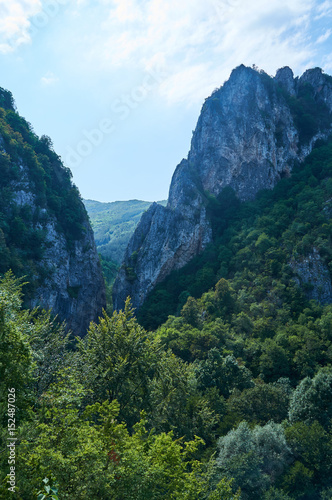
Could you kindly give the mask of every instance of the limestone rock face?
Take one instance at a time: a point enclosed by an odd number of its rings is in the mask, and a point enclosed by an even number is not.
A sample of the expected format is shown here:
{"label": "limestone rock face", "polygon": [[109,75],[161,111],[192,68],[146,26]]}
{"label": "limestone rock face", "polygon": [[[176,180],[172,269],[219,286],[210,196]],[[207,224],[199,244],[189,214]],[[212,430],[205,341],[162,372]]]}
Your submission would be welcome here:
{"label": "limestone rock face", "polygon": [[42,286],[38,288],[31,303],[32,308],[38,306],[47,309],[52,309],[52,313],[58,316],[61,321],[65,320],[69,328],[77,335],[84,336],[91,321],[97,321],[106,305],[105,285],[90,223],[88,219],[84,222],[85,232],[84,238],[74,241],[74,249],[68,250],[65,237],[56,230],[56,220],[50,220],[46,226],[47,231],[46,236],[47,247],[43,257],[43,264],[48,271],[48,276]]}
{"label": "limestone rock face", "polygon": [[[73,238],[69,245],[56,217],[45,203],[41,206],[37,198],[34,181],[27,165],[22,161],[18,166],[20,171],[19,180],[12,181],[9,185],[11,200],[8,207],[8,211],[15,211],[22,209],[29,211],[32,215],[30,224],[32,228],[43,233],[43,238],[40,243],[42,256],[35,267],[34,276],[27,276],[26,281],[35,281],[39,284],[33,294],[26,304],[29,308],[38,307],[52,310],[52,314],[57,316],[60,321],[66,321],[67,327],[76,335],[84,336],[91,321],[96,321],[106,306],[106,297],[104,281],[92,230],[82,202],[77,200],[81,205],[85,215],[82,222],[82,236],[78,238]],[[4,142],[0,140],[0,149],[2,153],[6,153]],[[60,168],[57,164],[54,168]],[[59,177],[61,183],[61,171]],[[42,280],[40,274],[44,275]]]}
{"label": "limestone rock face", "polygon": [[275,80],[289,95],[294,96],[296,95],[295,83],[293,71],[288,67],[286,66],[287,67],[280,68],[277,72],[275,78]]}
{"label": "limestone rock face", "polygon": [[125,259],[113,288],[115,300],[114,306],[121,308],[129,294],[132,298],[133,305],[137,307],[143,303],[147,292],[151,290],[155,284],[163,280],[172,270],[181,268],[195,256],[202,251],[211,240],[211,229],[204,210],[194,211],[191,217],[186,218],[180,212],[169,207],[164,207],[155,203],[143,215],[130,241],[125,255]]}
{"label": "limestone rock face", "polygon": [[175,170],[170,187],[167,208],[153,206],[144,214],[129,244],[122,267],[114,286],[114,304],[117,309],[122,308],[127,295],[131,296],[134,307],[140,307],[149,292],[173,270],[181,267],[205,248],[212,238],[211,226],[206,213],[207,195],[220,197],[225,187],[232,187],[240,200],[252,200],[260,189],[272,189],[282,177],[289,176],[295,161],[302,161],[311,151],[317,138],[326,138],[331,129],[331,120],[304,141],[300,139],[300,135],[289,99],[295,99],[307,84],[313,89],[314,99],[332,112],[332,79],[318,68],[306,71],[302,77],[294,79],[292,69],[285,67],[278,71],[274,79],[263,73],[241,65],[233,71],[228,81],[205,101],[192,140],[188,158],[182,161]]}
{"label": "limestone rock face", "polygon": [[307,70],[303,75],[299,78],[297,86],[300,87],[304,84],[308,84],[311,85],[314,91],[315,97],[318,102],[323,102],[329,109],[332,113],[332,77],[328,75],[324,74],[321,68],[315,67],[317,68]]}
{"label": "limestone rock face", "polygon": [[305,286],[307,290],[307,295],[309,299],[314,299],[323,304],[328,304],[332,303],[332,285],[329,270],[322,260],[317,249],[315,247],[312,252],[304,258],[296,262],[292,262],[291,266],[296,275],[296,281],[301,287]]}

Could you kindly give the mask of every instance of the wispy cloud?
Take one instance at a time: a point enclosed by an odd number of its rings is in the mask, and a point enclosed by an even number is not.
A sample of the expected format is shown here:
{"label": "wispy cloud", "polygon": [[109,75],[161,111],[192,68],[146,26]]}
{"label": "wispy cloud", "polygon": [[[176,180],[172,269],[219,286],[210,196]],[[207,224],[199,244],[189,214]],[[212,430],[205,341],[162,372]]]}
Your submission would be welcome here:
{"label": "wispy cloud", "polygon": [[176,0],[148,0],[144,2],[137,0],[99,0],[99,6],[103,11],[103,20],[100,25],[98,34],[94,33],[94,42],[86,51],[86,57],[103,66],[108,65],[111,69],[127,67],[145,70],[157,57],[166,65],[169,77],[161,86],[160,91],[165,98],[171,102],[185,100],[195,102],[201,101],[204,96],[227,77],[230,69],[239,64],[256,64],[269,72],[273,72],[279,67],[288,64],[300,71],[315,57],[315,42],[311,39],[310,20],[315,14],[319,15],[329,7],[328,1],[323,9],[313,0],[257,0],[253,3],[246,0],[184,0],[180,2]]}
{"label": "wispy cloud", "polygon": [[[332,12],[332,1],[306,0],[256,0],[252,2],[244,0],[177,0],[68,0],[51,0],[67,4],[66,13],[60,35],[55,32],[49,46],[56,47],[56,53],[61,54],[71,72],[79,69],[94,76],[99,72],[105,77],[117,79],[117,71],[142,72],[157,64],[165,66],[168,76],[160,86],[159,91],[163,98],[170,103],[185,102],[189,104],[201,102],[204,97],[227,78],[231,69],[242,63],[249,65],[254,63],[270,73],[287,64],[298,74],[311,64],[318,65],[317,53],[331,35],[329,16]],[[29,25],[32,16],[45,6],[48,0],[0,0],[0,51],[8,52],[29,40]],[[52,77],[45,75],[43,81],[45,85],[53,83]]]}
{"label": "wispy cloud", "polygon": [[0,0],[0,53],[8,53],[14,51],[17,47],[30,41],[29,31],[31,18],[41,10],[42,6],[41,0]]}
{"label": "wispy cloud", "polygon": [[320,37],[319,36],[316,42],[318,44],[323,43],[327,40],[328,40],[331,35],[332,31],[331,29],[327,29]]}
{"label": "wispy cloud", "polygon": [[318,2],[317,9],[316,19],[322,18],[327,16],[331,16],[332,12],[332,2],[331,0],[327,0],[323,2]]}
{"label": "wispy cloud", "polygon": [[59,81],[59,79],[54,73],[49,71],[42,77],[40,81],[43,86],[48,86],[53,85]]}

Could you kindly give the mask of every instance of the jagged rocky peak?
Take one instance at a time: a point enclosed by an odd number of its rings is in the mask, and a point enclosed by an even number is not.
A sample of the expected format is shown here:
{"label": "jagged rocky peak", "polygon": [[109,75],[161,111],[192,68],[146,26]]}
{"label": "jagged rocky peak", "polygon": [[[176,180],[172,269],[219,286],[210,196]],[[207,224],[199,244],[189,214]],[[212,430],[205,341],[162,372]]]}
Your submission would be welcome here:
{"label": "jagged rocky peak", "polygon": [[312,69],[307,70],[299,79],[299,85],[308,84],[312,87],[314,92],[315,98],[317,102],[325,104],[328,108],[331,113],[332,111],[332,77],[324,73],[321,68],[317,67]]}
{"label": "jagged rocky peak", "polygon": [[326,81],[326,75],[324,74],[322,69],[318,67],[315,68],[306,70],[300,78],[299,81],[302,83],[308,83],[313,86],[316,92],[319,91],[319,87],[323,86]]}
{"label": "jagged rocky peak", "polygon": [[287,66],[284,67],[279,69],[276,73],[274,80],[292,96],[296,96],[295,84],[294,75],[292,69]]}
{"label": "jagged rocky peak", "polygon": [[[134,307],[139,307],[156,284],[164,279],[172,270],[180,268],[205,248],[212,238],[211,226],[207,213],[208,198],[212,195],[217,198],[221,197],[224,188],[231,187],[240,200],[252,200],[261,189],[272,189],[281,178],[290,174],[295,161],[302,161],[311,151],[317,139],[327,137],[331,130],[332,92],[332,79],[318,68],[306,71],[301,78],[295,78],[291,69],[287,67],[281,68],[273,78],[261,71],[242,65],[233,70],[228,81],[205,101],[193,135],[189,155],[176,168],[171,182],[167,207],[152,207],[144,214],[128,246],[123,264],[114,286],[114,304],[117,309],[122,308],[127,295],[131,295]],[[307,86],[311,87],[309,98],[317,101],[317,108],[323,116],[307,129],[300,128],[296,109],[291,104],[298,99],[307,99]]]}
{"label": "jagged rocky peak", "polygon": [[[290,164],[297,155],[297,134],[290,111],[282,99],[273,89],[271,78],[243,65],[233,71],[228,81],[205,102],[194,133],[187,162],[188,174],[199,190],[218,196],[224,187],[231,186],[242,200],[253,198],[261,188],[272,188],[282,175],[290,170]],[[179,193],[176,188],[179,184],[176,171],[170,189],[170,201],[173,205]],[[274,139],[277,127],[282,135],[284,130],[288,131],[279,143]]]}

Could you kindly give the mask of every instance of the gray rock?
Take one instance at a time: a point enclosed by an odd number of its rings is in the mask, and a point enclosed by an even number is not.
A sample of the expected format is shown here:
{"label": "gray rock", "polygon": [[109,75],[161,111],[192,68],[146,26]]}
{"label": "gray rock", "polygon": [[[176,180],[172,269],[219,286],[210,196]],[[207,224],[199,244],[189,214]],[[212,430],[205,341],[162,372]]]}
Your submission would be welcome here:
{"label": "gray rock", "polygon": [[[96,321],[102,313],[102,309],[106,307],[106,297],[104,281],[92,230],[87,215],[83,221],[84,233],[83,238],[74,241],[70,250],[64,235],[59,229],[55,216],[50,213],[47,208],[42,208],[37,205],[36,198],[32,188],[32,181],[29,175],[29,169],[22,163],[20,167],[20,181],[12,182],[10,186],[12,197],[12,203],[21,207],[27,205],[36,216],[34,224],[36,229],[43,229],[45,233],[44,250],[42,259],[39,264],[47,276],[42,285],[38,287],[33,297],[27,305],[32,308],[37,306],[52,310],[52,314],[57,316],[59,320],[66,321],[68,328],[76,335],[84,336],[91,321]],[[33,279],[39,279],[38,274]]]}
{"label": "gray rock", "polygon": [[61,321],[65,320],[69,328],[77,335],[84,336],[91,321],[96,321],[102,313],[102,308],[106,307],[105,287],[98,255],[96,249],[92,230],[88,221],[84,221],[85,234],[83,239],[75,241],[73,250],[69,252],[64,236],[56,230],[56,221],[51,219],[46,226],[47,232],[46,239],[48,246],[43,257],[43,266],[50,272],[42,287],[37,289],[35,296],[31,303],[32,307],[40,306],[47,309],[51,309],[53,314],[58,316]]}
{"label": "gray rock", "polygon": [[295,279],[298,285],[307,289],[307,295],[309,299],[314,299],[323,304],[327,304],[332,303],[332,290],[331,277],[328,269],[322,260],[317,249],[313,247],[313,251],[305,257],[296,261],[292,261],[290,264],[297,276]]}
{"label": "gray rock", "polygon": [[[205,103],[194,134],[188,159],[188,163],[198,179],[200,189],[216,196],[227,186],[231,186],[235,191],[241,200],[253,199],[259,190],[273,187],[283,174],[288,174],[298,154],[298,134],[293,122],[291,113],[283,98],[278,95],[273,87],[273,82],[267,75],[263,75],[252,69],[241,66],[233,71],[230,78],[219,91],[215,92]],[[171,184],[170,199],[179,198],[178,194]]]}
{"label": "gray rock", "polygon": [[280,69],[276,72],[275,81],[291,95],[296,96],[295,83],[293,72],[288,66],[287,66]]}
{"label": "gray rock", "polygon": [[147,294],[156,284],[164,279],[171,271],[181,268],[195,256],[202,251],[211,240],[211,229],[206,217],[205,209],[193,213],[191,217],[184,217],[182,213],[177,210],[154,203],[142,217],[131,239],[127,248],[123,265],[120,270],[118,277],[113,287],[115,301],[114,308],[121,308],[129,294],[132,298],[133,307],[138,307],[142,304]]}
{"label": "gray rock", "polygon": [[316,68],[307,70],[300,78],[298,84],[309,84],[313,87],[315,96],[318,102],[324,102],[328,107],[331,113],[332,111],[332,77],[323,73],[323,69],[317,67]]}
{"label": "gray rock", "polygon": [[152,207],[144,214],[129,244],[122,267],[113,288],[113,299],[116,309],[123,308],[125,297],[130,295],[135,307],[140,307],[149,292],[173,270],[181,267],[205,248],[212,239],[211,225],[206,214],[207,194],[219,197],[225,187],[232,187],[240,200],[251,200],[262,189],[272,189],[281,178],[290,175],[295,161],[302,161],[311,151],[317,139],[327,137],[331,130],[331,120],[325,130],[320,130],[304,144],[299,142],[299,134],[290,108],[279,86],[294,97],[305,84],[313,85],[315,98],[332,110],[332,78],[324,74],[318,68],[306,71],[302,77],[294,80],[292,70],[286,67],[278,71],[274,80],[264,73],[241,65],[233,71],[228,81],[205,101],[192,140],[188,158],[182,161],[175,170],[170,187],[167,207]]}

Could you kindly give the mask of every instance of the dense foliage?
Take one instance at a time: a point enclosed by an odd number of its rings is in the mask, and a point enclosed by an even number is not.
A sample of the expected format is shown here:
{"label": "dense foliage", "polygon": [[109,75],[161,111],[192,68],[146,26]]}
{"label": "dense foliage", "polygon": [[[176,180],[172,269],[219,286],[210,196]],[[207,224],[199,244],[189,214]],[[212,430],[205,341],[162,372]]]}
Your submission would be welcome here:
{"label": "dense foliage", "polygon": [[[119,266],[122,262],[127,245],[141,217],[142,213],[148,209],[152,203],[138,200],[120,201],[106,203],[90,200],[83,200],[89,216],[93,230],[98,251],[106,261],[111,261]],[[165,200],[157,203],[165,205]]]}
{"label": "dense foliage", "polygon": [[[332,200],[332,141],[318,146],[303,164],[295,166],[291,177],[281,180],[273,191],[260,193],[256,201],[240,205],[231,189],[226,189],[219,200],[205,194],[214,233],[214,243],[199,257],[157,287],[136,319],[128,298],[124,311],[103,315],[98,324],[92,323],[86,336],[73,341],[63,325],[55,324],[47,312],[22,310],[22,284],[10,271],[0,281],[0,499],[34,500],[39,497],[79,500],[173,500],[329,500],[332,496],[332,359],[332,305],[324,304],[326,293],[322,276],[317,276],[318,285],[302,278],[298,268],[311,258],[310,273],[331,272]],[[18,166],[23,153],[36,184],[35,196],[55,212],[73,206],[57,204],[56,181],[51,174],[57,172],[70,193],[72,189],[66,170],[48,170],[48,162],[58,163],[47,139],[37,139],[29,127],[15,112],[8,93],[0,91],[3,134],[6,145],[1,167],[8,184],[18,181]],[[8,201],[2,220],[1,253],[6,262],[18,275],[22,270],[11,256],[23,257],[21,252],[32,252],[28,238],[24,244],[10,239],[14,210],[10,194],[0,180],[1,202]],[[8,395],[15,389],[15,493],[8,492]],[[38,228],[16,213],[23,232]],[[104,273],[113,273],[113,263],[104,263]],[[78,217],[69,220],[79,230]],[[310,104],[310,97],[304,97],[306,105]],[[43,153],[37,153],[44,143]]]}
{"label": "dense foliage", "polygon": [[[281,180],[273,191],[262,191],[255,201],[240,204],[231,188],[226,188],[218,200],[210,196],[206,197],[207,207],[210,212],[215,237],[214,242],[204,252],[179,271],[174,272],[162,283],[156,286],[139,312],[139,319],[142,325],[149,329],[155,329],[172,314],[179,314],[189,296],[198,298],[222,278],[227,279],[230,287],[234,290],[234,301],[241,301],[234,310],[228,309],[229,314],[237,311],[246,302],[243,312],[253,320],[260,311],[254,312],[254,304],[261,304],[263,308],[281,309],[288,308],[291,317],[296,318],[305,308],[312,287],[309,282],[303,285],[308,294],[302,294],[296,285],[296,263],[301,262],[312,252],[317,251],[323,262],[331,272],[332,253],[331,249],[332,211],[331,205],[332,189],[332,141],[315,148],[303,164],[294,166],[292,176]],[[267,316],[272,318],[272,312]]]}
{"label": "dense foliage", "polygon": [[[195,434],[212,427],[213,410],[196,423],[192,422],[192,411],[208,404],[197,389],[193,371],[187,369],[173,354],[162,349],[159,341],[142,329],[134,318],[128,301],[124,312],[109,317],[105,314],[99,325],[92,324],[86,338],[79,341],[77,350],[71,350],[63,327],[52,324],[49,315],[21,310],[21,287],[12,274],[8,273],[0,282],[1,395],[0,466],[0,498],[36,499],[39,491],[56,492],[60,499],[128,499],[139,500],[156,499],[211,500],[218,499],[239,500],[241,493],[232,491],[232,481],[222,477],[216,477],[214,459],[201,461],[199,457],[205,442]],[[9,491],[9,467],[8,460],[7,395],[14,387],[16,395],[16,421],[15,492]],[[153,405],[166,405],[173,413],[170,420],[165,422],[151,415]],[[188,398],[188,407],[184,412],[181,403],[178,396]],[[183,384],[183,391],[173,395],[176,382]],[[181,430],[176,423],[181,416],[184,426]],[[169,398],[174,398],[174,405],[169,405]],[[191,386],[189,395],[184,389]]]}
{"label": "dense foliage", "polygon": [[332,405],[331,401],[332,381],[331,356],[332,306],[321,307],[313,303],[299,318],[273,337],[261,337],[241,327],[249,322],[240,315],[241,330],[230,326],[224,311],[234,306],[232,292],[223,278],[209,294],[215,319],[204,324],[197,300],[189,298],[179,318],[172,318],[155,333],[146,332],[136,321],[128,299],[125,311],[101,318],[99,324],[92,323],[86,337],[78,340],[74,349],[63,326],[52,323],[49,314],[21,309],[21,286],[10,272],[0,281],[0,367],[2,424],[0,434],[0,498],[8,499],[7,404],[8,389],[16,388],[16,488],[11,498],[33,500],[41,490],[57,492],[58,499],[151,500],[155,499],[212,500],[279,499],[327,499],[331,491],[332,438],[331,433]]}

